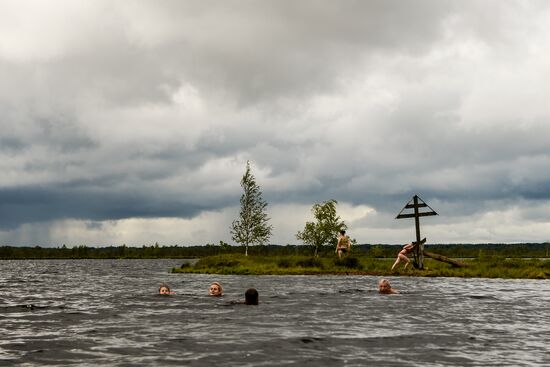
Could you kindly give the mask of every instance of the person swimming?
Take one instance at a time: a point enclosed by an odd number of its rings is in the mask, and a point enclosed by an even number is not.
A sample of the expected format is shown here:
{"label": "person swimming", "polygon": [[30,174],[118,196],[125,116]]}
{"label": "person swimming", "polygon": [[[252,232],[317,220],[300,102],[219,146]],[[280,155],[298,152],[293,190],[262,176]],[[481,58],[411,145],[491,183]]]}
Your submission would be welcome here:
{"label": "person swimming", "polygon": [[254,288],[250,288],[246,290],[245,295],[245,300],[244,304],[249,305],[258,305],[259,301],[259,296],[258,291]]}
{"label": "person swimming", "polygon": [[171,291],[169,286],[165,284],[161,284],[158,291],[159,295],[172,295],[176,293]]}
{"label": "person swimming", "polygon": [[395,294],[398,292],[393,288],[391,287],[390,282],[386,279],[381,279],[379,282],[378,287],[380,295],[381,294]]}
{"label": "person swimming", "polygon": [[220,283],[216,282],[213,282],[210,286],[208,290],[209,295],[218,297],[223,295],[223,289]]}

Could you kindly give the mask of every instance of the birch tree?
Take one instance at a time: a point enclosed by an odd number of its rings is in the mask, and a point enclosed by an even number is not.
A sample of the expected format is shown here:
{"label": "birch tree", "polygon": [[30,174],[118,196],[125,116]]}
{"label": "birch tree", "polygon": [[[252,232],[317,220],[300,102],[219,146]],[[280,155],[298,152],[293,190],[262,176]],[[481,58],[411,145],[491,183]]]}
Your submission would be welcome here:
{"label": "birch tree", "polygon": [[303,231],[299,231],[296,235],[296,238],[312,248],[313,256],[317,257],[321,247],[325,245],[336,245],[338,232],[341,230],[346,230],[347,226],[336,213],[336,207],[337,201],[332,199],[321,204],[314,204],[311,210],[316,221],[314,222],[306,222],[306,224]]}
{"label": "birch tree", "polygon": [[230,228],[231,230],[232,239],[245,247],[245,255],[248,256],[248,246],[252,244],[257,244],[262,245],[267,243],[272,233],[272,227],[269,223],[270,218],[268,216],[266,210],[268,204],[263,200],[260,188],[256,183],[255,179],[251,172],[250,163],[247,161],[245,173],[241,180],[241,186],[244,192],[240,200],[241,207],[238,221],[234,220]]}

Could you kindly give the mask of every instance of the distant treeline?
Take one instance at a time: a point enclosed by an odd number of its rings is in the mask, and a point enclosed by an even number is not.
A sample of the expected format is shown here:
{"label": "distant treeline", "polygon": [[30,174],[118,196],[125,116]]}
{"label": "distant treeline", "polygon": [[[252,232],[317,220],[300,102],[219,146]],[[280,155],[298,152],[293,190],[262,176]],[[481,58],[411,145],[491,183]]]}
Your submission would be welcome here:
{"label": "distant treeline", "polygon": [[[244,253],[243,246],[232,246],[221,242],[217,245],[211,244],[196,246],[161,246],[157,244],[149,246],[133,247],[124,245],[120,246],[95,247],[77,246],[70,248],[65,246],[59,247],[22,247],[6,246],[0,247],[0,259],[142,259],[165,258],[194,258],[214,255]],[[511,257],[511,258],[526,257],[540,258],[549,257],[550,242],[543,243],[497,244],[469,244],[427,245],[425,250],[453,258]],[[311,248],[303,245],[269,245],[265,246],[249,246],[248,255],[278,256],[293,255],[311,255]],[[375,258],[394,258],[402,245],[372,244],[362,244],[352,246],[352,253],[359,253],[363,256]],[[327,246],[320,250],[320,256],[334,256],[334,247]]]}

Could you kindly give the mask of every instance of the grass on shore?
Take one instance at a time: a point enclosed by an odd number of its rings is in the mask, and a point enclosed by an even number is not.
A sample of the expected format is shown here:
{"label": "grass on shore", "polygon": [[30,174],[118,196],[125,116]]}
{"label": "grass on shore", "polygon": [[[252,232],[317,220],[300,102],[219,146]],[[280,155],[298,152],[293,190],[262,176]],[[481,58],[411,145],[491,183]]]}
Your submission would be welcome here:
{"label": "grass on shore", "polygon": [[410,266],[405,271],[402,264],[393,273],[391,269],[394,259],[382,258],[370,258],[362,256],[352,256],[339,260],[335,257],[279,256],[246,256],[238,254],[229,254],[203,257],[193,265],[185,263],[179,268],[173,268],[172,273],[197,273],[251,275],[318,275],[327,274],[387,276],[391,275],[445,277],[466,277],[550,279],[550,262],[537,259],[506,259],[498,257],[469,259],[461,261],[469,266],[466,267],[455,267],[449,264],[430,259],[426,259],[424,263],[424,270],[417,270]]}

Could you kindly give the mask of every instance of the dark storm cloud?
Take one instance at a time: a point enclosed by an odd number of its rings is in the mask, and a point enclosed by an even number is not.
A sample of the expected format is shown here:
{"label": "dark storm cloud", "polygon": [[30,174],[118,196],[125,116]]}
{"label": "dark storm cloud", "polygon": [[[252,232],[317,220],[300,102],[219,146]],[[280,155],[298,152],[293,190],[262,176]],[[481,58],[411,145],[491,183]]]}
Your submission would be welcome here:
{"label": "dark storm cloud", "polygon": [[161,216],[190,218],[209,208],[196,203],[180,201],[169,197],[160,198],[152,193],[142,192],[95,192],[91,190],[67,187],[50,188],[44,187],[28,187],[13,189],[0,189],[0,228],[7,229],[16,228],[23,223],[46,222],[61,219],[80,219],[96,221],[112,220],[137,217],[154,218]]}
{"label": "dark storm cloud", "polygon": [[[16,228],[24,224],[74,218],[96,222],[129,218],[195,218],[206,210],[221,210],[238,204],[244,163],[249,159],[269,204],[299,204],[306,206],[329,199],[374,208],[380,214],[374,227],[393,217],[415,193],[454,219],[515,207],[519,203],[546,203],[550,198],[549,116],[545,99],[550,90],[540,80],[550,77],[545,2],[384,1],[300,1],[216,3],[169,1],[158,4],[147,1],[123,2],[69,2],[55,8],[35,3],[32,7],[0,6],[0,165],[0,227]],[[543,214],[537,210],[524,215],[528,218]]]}

